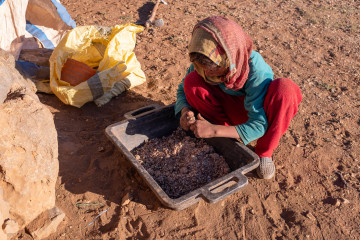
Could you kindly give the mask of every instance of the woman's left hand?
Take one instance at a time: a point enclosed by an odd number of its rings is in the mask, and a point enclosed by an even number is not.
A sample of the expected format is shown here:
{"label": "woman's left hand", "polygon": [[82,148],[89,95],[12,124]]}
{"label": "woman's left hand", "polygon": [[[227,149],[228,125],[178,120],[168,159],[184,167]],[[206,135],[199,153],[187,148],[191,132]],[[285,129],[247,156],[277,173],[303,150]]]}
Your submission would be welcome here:
{"label": "woman's left hand", "polygon": [[196,137],[201,138],[208,138],[215,137],[216,129],[216,125],[214,125],[209,122],[200,115],[200,112],[197,117],[197,119],[194,124],[191,125],[190,128],[194,133]]}

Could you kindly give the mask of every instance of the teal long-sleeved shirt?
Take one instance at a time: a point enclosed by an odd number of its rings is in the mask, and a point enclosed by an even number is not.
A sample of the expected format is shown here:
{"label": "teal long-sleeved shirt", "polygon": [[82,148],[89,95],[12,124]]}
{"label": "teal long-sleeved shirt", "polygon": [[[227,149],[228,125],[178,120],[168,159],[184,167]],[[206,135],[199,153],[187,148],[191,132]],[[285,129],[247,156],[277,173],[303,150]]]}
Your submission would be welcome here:
{"label": "teal long-sleeved shirt", "polygon": [[[236,91],[229,89],[227,89],[224,83],[220,83],[218,86],[227,94],[238,96],[245,96],[244,102],[244,106],[248,113],[248,122],[235,126],[235,127],[241,139],[245,145],[252,141],[261,137],[265,134],[268,125],[266,115],[263,106],[265,96],[269,85],[273,79],[273,73],[271,67],[267,64],[259,53],[255,51],[252,51],[249,62],[250,69],[247,81],[245,83],[242,89]],[[175,106],[175,114],[178,115],[184,107],[191,107],[186,99],[183,86],[184,78],[178,87],[177,94],[177,98]],[[194,70],[194,66],[191,64],[187,71],[186,76]]]}

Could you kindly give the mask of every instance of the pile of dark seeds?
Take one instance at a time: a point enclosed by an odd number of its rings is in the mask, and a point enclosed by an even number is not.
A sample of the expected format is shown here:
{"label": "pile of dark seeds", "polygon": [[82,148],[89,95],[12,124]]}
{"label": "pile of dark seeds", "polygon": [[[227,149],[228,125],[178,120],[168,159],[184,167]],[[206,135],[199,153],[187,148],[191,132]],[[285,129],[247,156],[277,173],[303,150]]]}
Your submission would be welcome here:
{"label": "pile of dark seeds", "polygon": [[144,167],[148,172],[171,198],[177,198],[191,191],[203,186],[213,180],[225,175],[231,171],[224,158],[215,152],[212,146],[208,145],[203,139],[199,139],[187,136],[185,131],[179,128],[170,135],[171,136],[148,140],[141,146],[131,151],[135,157]]}

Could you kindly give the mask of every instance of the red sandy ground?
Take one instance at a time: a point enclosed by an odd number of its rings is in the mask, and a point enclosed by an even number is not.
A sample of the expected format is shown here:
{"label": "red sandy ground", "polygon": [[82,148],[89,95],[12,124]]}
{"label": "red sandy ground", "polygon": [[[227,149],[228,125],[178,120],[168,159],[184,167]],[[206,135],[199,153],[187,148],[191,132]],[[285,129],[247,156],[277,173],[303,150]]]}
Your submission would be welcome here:
{"label": "red sandy ground", "polygon": [[[160,5],[157,16],[165,21],[164,27],[148,29],[138,34],[135,52],[147,77],[146,83],[115,98],[101,109],[90,102],[80,109],[65,105],[52,95],[39,94],[39,98],[52,111],[58,133],[60,170],[56,190],[57,206],[67,214],[56,233],[47,239],[360,239],[360,191],[359,138],[360,116],[359,112],[360,58],[360,2],[347,0],[307,1],[253,0],[197,1],[192,0],[176,1],[168,0],[169,5]],[[186,48],[194,23],[210,15],[222,15],[236,20],[254,40],[254,47],[272,67],[276,77],[290,77],[299,85],[303,94],[303,100],[298,113],[273,156],[277,167],[276,177],[272,180],[260,180],[253,173],[247,174],[250,185],[214,205],[202,201],[182,211],[174,211],[163,207],[149,188],[103,133],[108,125],[124,119],[123,113],[154,103],[166,105],[175,102],[177,86],[183,77],[189,64]],[[140,21],[147,18],[155,3],[149,1],[83,0],[63,0],[62,2],[78,25],[101,25],[108,26]],[[110,208],[91,225],[87,226],[99,213]],[[122,205],[122,198],[129,193],[131,200]],[[77,206],[76,202],[102,204]],[[17,236],[23,239],[30,239],[26,232]],[[341,179],[335,171],[341,173],[347,185]]]}

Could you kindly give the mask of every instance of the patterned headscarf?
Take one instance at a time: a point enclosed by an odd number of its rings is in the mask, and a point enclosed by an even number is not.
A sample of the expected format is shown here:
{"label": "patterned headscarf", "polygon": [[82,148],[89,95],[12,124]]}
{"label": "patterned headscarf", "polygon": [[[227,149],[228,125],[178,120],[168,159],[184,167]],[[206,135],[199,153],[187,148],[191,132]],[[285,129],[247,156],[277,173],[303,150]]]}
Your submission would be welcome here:
{"label": "patterned headscarf", "polygon": [[195,52],[200,53],[204,55],[210,59],[217,65],[221,67],[229,67],[228,65],[229,63],[227,59],[226,54],[224,50],[214,39],[212,33],[211,33],[206,30],[202,28],[197,28],[193,31],[191,40],[188,47],[189,53]]}
{"label": "patterned headscarf", "polygon": [[[219,16],[214,16],[205,19],[195,25],[192,36],[198,38],[198,34],[196,30],[200,28],[210,33],[216,44],[214,48],[208,47],[204,47],[198,44],[192,44],[192,42],[200,42],[191,40],[189,47],[189,52],[198,52],[207,56],[217,64],[222,67],[225,61],[228,68],[229,66],[229,71],[224,79],[224,83],[227,88],[234,90],[238,90],[242,88],[248,78],[249,70],[249,63],[248,63],[252,50],[252,40],[237,23],[232,20]],[[204,43],[209,45],[210,41],[207,37]],[[217,54],[211,54],[214,49],[219,52]],[[223,57],[222,51],[226,53],[226,58]]]}

